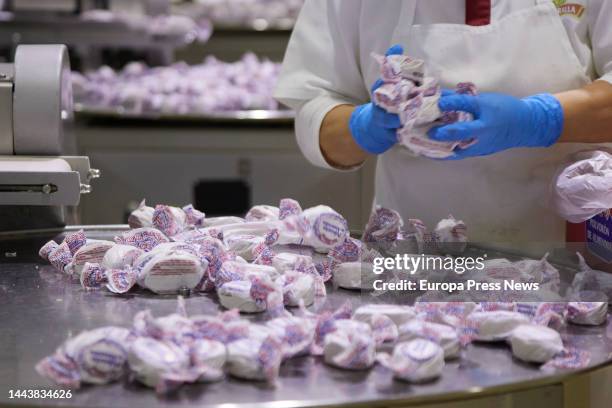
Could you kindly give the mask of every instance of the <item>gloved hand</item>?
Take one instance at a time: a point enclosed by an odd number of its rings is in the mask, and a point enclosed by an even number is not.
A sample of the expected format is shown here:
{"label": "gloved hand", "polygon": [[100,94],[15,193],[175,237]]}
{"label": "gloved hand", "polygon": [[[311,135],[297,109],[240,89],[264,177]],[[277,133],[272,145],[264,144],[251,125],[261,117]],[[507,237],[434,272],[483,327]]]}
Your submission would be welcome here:
{"label": "gloved hand", "polygon": [[468,122],[463,122],[432,128],[428,134],[431,139],[439,141],[460,141],[469,140],[473,138],[478,139],[476,144],[464,150],[458,150],[447,160],[457,160],[472,157],[489,155],[509,149],[520,147],[548,147],[557,142],[561,135],[564,123],[564,115],[561,103],[551,94],[541,94],[521,99],[502,94],[485,93],[477,96],[452,94],[443,95],[440,99],[439,106],[442,111],[461,111],[468,112],[474,115],[474,121]]}
{"label": "gloved hand", "polygon": [[[352,114],[349,123],[349,128],[355,142],[364,150],[372,154],[382,154],[394,146],[397,142],[397,131],[401,126],[399,115],[387,113],[385,110],[371,102],[363,105],[358,106]],[[395,45],[388,50],[386,55],[403,55],[403,49],[400,45]],[[383,84],[382,80],[378,80],[371,89],[372,93]]]}

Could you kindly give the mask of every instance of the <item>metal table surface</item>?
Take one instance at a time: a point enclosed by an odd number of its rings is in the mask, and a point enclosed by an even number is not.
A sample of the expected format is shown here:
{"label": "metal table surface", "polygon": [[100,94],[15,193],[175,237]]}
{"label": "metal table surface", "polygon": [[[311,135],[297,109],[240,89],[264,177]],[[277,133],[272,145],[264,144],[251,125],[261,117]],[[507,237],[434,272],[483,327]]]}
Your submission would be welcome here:
{"label": "metal table surface", "polygon": [[[514,360],[508,346],[501,344],[484,344],[470,345],[460,360],[447,362],[442,378],[426,384],[414,385],[393,380],[390,373],[378,366],[369,371],[353,372],[328,367],[318,358],[308,357],[291,360],[282,365],[278,385],[274,388],[261,383],[246,382],[230,378],[214,384],[186,385],[170,396],[160,397],[153,391],[137,384],[124,382],[103,386],[86,386],[73,393],[72,399],[54,400],[17,400],[8,398],[8,389],[53,389],[49,382],[35,373],[34,366],[42,358],[50,354],[65,340],[81,331],[108,325],[129,326],[135,313],[148,307],[157,317],[175,312],[176,298],[172,296],[158,296],[142,291],[119,297],[107,292],[88,292],[71,282],[38,259],[37,253],[40,246],[54,234],[49,233],[23,236],[0,236],[0,405],[42,405],[47,406],[130,407],[193,406],[204,407],[225,404],[232,407],[316,407],[336,405],[387,406],[458,400],[480,396],[527,390],[557,383],[576,375],[577,371],[546,373],[537,367]],[[609,364],[612,359],[612,319],[608,319],[608,326],[584,327],[569,326],[563,334],[573,344],[591,351],[591,365],[584,372]],[[213,295],[195,295],[185,300],[190,314],[213,314],[220,310]],[[313,309],[329,309],[337,307],[349,298],[358,306],[361,298],[353,292],[331,290],[327,298]],[[110,239],[117,231],[88,231],[89,238]]]}

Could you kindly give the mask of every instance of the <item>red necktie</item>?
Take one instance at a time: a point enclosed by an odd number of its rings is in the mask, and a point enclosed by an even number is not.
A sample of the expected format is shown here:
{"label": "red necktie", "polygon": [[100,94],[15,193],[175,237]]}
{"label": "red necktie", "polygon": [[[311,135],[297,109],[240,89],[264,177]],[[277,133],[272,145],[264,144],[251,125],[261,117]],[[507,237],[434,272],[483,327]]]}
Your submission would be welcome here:
{"label": "red necktie", "polygon": [[473,26],[481,26],[490,24],[491,20],[491,0],[466,0],[466,24]]}

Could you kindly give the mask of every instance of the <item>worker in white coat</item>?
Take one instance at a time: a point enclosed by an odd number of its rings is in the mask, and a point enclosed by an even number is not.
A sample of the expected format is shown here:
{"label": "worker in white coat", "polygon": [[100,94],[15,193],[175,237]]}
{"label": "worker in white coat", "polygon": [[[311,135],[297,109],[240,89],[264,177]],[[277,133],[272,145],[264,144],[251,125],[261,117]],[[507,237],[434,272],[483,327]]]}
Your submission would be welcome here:
{"label": "worker in white coat", "polygon": [[[375,204],[397,210],[405,218],[421,218],[430,226],[451,213],[468,224],[472,241],[498,244],[539,242],[558,243],[564,242],[565,224],[548,206],[547,196],[555,170],[573,152],[612,143],[612,1],[600,0],[307,0],[295,27],[286,55],[276,97],[297,111],[296,130],[298,143],[305,156],[316,166],[341,170],[357,169],[370,156],[377,156]],[[429,131],[429,137],[436,140],[461,140],[477,138],[477,145],[456,153],[450,160],[435,160],[411,155],[407,149],[397,145],[398,118],[371,103],[371,89],[379,78],[379,65],[370,55],[401,53],[424,60],[444,88],[453,89],[459,82],[473,82],[479,90],[478,96],[444,93],[439,102],[441,111],[466,111],[474,114],[474,121],[437,127]]]}

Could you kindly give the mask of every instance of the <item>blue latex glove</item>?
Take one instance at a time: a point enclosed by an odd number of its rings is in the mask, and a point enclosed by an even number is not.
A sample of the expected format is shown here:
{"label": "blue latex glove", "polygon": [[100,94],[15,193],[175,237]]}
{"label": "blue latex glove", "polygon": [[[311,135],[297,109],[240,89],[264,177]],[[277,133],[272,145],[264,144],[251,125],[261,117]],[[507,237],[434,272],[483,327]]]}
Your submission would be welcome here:
{"label": "blue latex glove", "polygon": [[441,141],[462,141],[476,138],[478,142],[473,146],[463,150],[457,150],[449,160],[457,160],[472,157],[489,155],[513,148],[522,147],[548,147],[557,142],[561,135],[564,123],[564,114],[560,102],[553,96],[549,94],[541,94],[521,99],[502,94],[486,93],[477,96],[453,94],[448,94],[441,97],[438,105],[442,111],[461,111],[468,112],[474,115],[474,121],[457,123],[434,128],[430,130],[429,137],[434,140]]}
{"label": "blue latex glove", "polygon": [[[398,115],[388,113],[385,110],[371,102],[363,105],[358,106],[352,114],[349,123],[349,128],[354,140],[362,149],[371,154],[382,154],[394,146],[397,142],[397,131],[401,126],[400,120]],[[403,55],[403,49],[400,45],[395,45],[388,50],[386,55]],[[371,89],[372,93],[383,84],[382,80],[378,80]]]}

